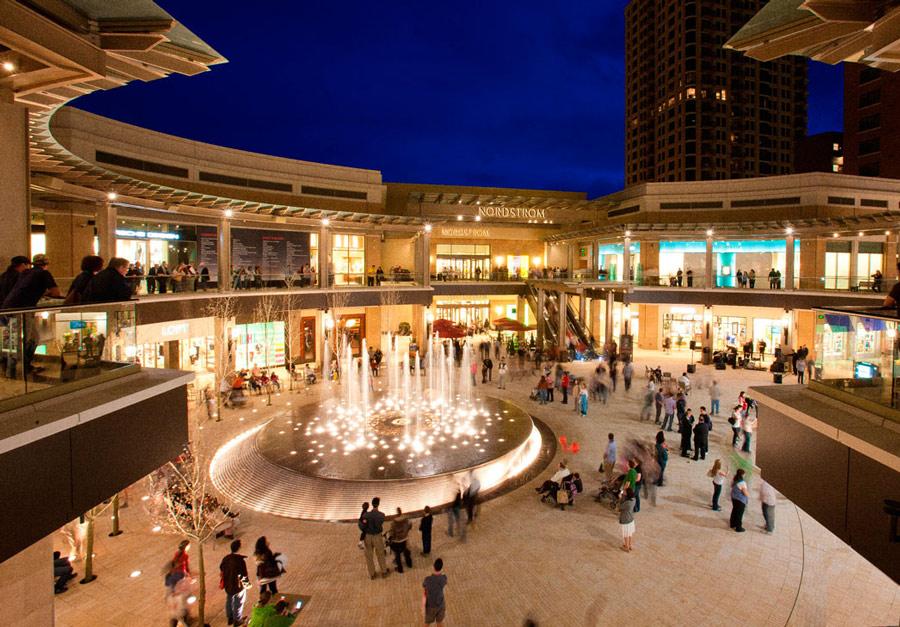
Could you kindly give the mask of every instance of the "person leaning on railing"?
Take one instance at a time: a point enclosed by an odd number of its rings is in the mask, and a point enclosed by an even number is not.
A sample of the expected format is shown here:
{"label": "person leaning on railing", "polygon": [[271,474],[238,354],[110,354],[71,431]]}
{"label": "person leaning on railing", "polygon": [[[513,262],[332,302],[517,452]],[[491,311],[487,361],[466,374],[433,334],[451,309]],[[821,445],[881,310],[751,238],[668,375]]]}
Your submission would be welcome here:
{"label": "person leaning on railing", "polygon": [[103,269],[103,261],[102,257],[94,255],[84,256],[81,262],[81,272],[72,282],[66,295],[64,304],[69,305],[76,305],[82,303],[85,291],[95,275]]}
{"label": "person leaning on railing", "polygon": [[126,259],[115,257],[109,261],[107,268],[96,274],[90,281],[84,291],[81,302],[87,303],[110,302],[129,300],[132,295],[132,286],[126,278],[129,263]]}

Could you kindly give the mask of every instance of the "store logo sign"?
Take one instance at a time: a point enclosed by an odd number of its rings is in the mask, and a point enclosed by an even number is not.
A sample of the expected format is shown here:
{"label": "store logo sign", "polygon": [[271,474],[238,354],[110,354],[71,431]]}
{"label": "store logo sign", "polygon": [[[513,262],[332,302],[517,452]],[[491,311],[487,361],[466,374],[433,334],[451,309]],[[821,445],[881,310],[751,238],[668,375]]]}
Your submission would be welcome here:
{"label": "store logo sign", "polygon": [[174,324],[163,326],[161,330],[161,337],[187,336],[189,332],[189,323],[177,323],[179,324]]}
{"label": "store logo sign", "polygon": [[461,227],[442,227],[439,234],[444,237],[450,237],[471,238],[476,237],[489,238],[489,229],[483,228]]}
{"label": "store logo sign", "polygon": [[494,218],[529,219],[546,219],[546,209],[541,208],[519,207],[502,207],[478,206],[478,215],[483,217]]}

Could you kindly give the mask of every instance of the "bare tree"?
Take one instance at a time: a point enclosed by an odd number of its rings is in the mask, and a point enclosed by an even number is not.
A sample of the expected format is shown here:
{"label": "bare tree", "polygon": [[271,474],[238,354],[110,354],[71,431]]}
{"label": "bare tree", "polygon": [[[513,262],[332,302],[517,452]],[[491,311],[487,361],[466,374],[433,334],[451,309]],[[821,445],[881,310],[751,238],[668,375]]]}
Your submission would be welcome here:
{"label": "bare tree", "polygon": [[229,327],[236,315],[236,297],[227,294],[210,298],[205,309],[206,316],[214,318],[215,328],[214,332],[216,344],[215,348],[216,354],[214,369],[214,388],[211,393],[215,395],[216,403],[216,416],[217,422],[221,420],[223,405],[223,395],[219,391],[222,385],[222,381],[226,380],[232,369],[234,354],[233,341],[229,331]]}
{"label": "bare tree", "polygon": [[[284,325],[286,358],[286,365],[293,363],[294,357],[292,348],[295,340],[294,334],[302,331],[302,323],[295,320],[294,312],[302,309],[302,300],[300,294],[290,293],[280,295],[280,304],[281,314]],[[293,391],[293,371],[288,367],[289,389]],[[298,339],[302,342],[302,337]]]}
{"label": "bare tree", "polygon": [[381,306],[381,310],[386,318],[386,323],[387,331],[394,333],[393,322],[393,318],[395,306],[399,304],[400,300],[399,291],[394,285],[387,287],[382,287],[379,292],[379,302]]}
{"label": "bare tree", "polygon": [[[204,544],[215,536],[218,528],[225,526],[233,515],[228,508],[209,492],[209,460],[200,458],[202,448],[196,440],[185,446],[183,454],[153,473],[148,479],[148,484],[150,499],[147,503],[147,508],[154,522],[168,532],[189,540],[194,547],[194,552],[198,585],[197,601],[199,625],[205,625],[206,575]],[[194,429],[195,435],[199,435],[199,429]]]}

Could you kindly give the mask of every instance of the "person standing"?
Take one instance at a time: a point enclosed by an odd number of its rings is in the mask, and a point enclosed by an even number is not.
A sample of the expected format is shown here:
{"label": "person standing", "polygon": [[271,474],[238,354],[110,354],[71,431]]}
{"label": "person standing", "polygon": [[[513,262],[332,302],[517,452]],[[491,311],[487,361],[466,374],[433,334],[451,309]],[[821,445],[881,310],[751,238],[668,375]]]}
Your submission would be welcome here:
{"label": "person standing", "polygon": [[704,419],[703,421],[702,416],[693,427],[694,453],[693,460],[696,461],[699,459],[705,460],[705,456],[708,448],[708,426]]}
{"label": "person standing", "polygon": [[610,363],[609,369],[609,373],[611,384],[610,388],[613,393],[617,390],[618,369],[617,360],[613,359]]}
{"label": "person standing", "polygon": [[438,627],[442,627],[446,612],[446,607],[444,589],[447,584],[447,577],[443,572],[443,560],[439,558],[435,560],[433,567],[433,573],[425,578],[423,582],[423,603],[424,623],[427,625],[435,623]]}
{"label": "person standing", "polygon": [[795,370],[798,384],[803,384],[804,382],[805,375],[807,364],[806,360],[802,358],[798,358],[795,365]]}
{"label": "person standing", "polygon": [[777,495],[774,487],[762,478],[759,485],[759,496],[761,503],[762,511],[765,522],[763,528],[767,534],[773,533],[775,529],[775,507],[777,500]]}
{"label": "person standing", "polygon": [[664,407],[665,397],[661,389],[657,389],[654,394],[655,410],[655,424],[659,425],[663,407]]}
{"label": "person standing", "polygon": [[66,294],[64,304],[69,305],[74,305],[81,304],[84,293],[94,276],[103,269],[103,261],[101,257],[93,255],[89,255],[82,258],[80,267],[82,272],[73,280]]}
{"label": "person standing", "polygon": [[633,376],[634,369],[633,364],[630,359],[627,359],[623,367],[623,378],[626,394],[630,389],[631,385]]}
{"label": "person standing", "polygon": [[465,537],[465,529],[461,523],[462,497],[462,492],[458,489],[456,492],[454,500],[447,511],[448,517],[448,535],[453,538],[455,529],[459,530],[463,538]]}
{"label": "person standing", "polygon": [[665,438],[665,432],[661,430],[656,433],[656,442],[655,446],[656,452],[656,458],[660,469],[659,476],[656,483],[657,487],[662,487],[664,483],[663,479],[668,460],[668,447]]}
{"label": "person standing", "polygon": [[664,410],[664,418],[662,424],[662,429],[669,432],[673,431],[673,425],[676,408],[677,403],[673,395],[670,392],[665,395],[663,402]]}
{"label": "person standing", "polygon": [[243,609],[246,593],[249,582],[245,556],[238,553],[241,547],[241,540],[237,539],[231,542],[230,553],[223,558],[220,564],[221,585],[226,595],[226,616],[228,625],[240,625],[243,621]]}
{"label": "person standing", "polygon": [[579,384],[578,401],[578,405],[581,417],[586,417],[588,410],[588,391],[586,386],[583,383]]}
{"label": "person standing", "polygon": [[634,479],[634,495],[635,503],[633,511],[636,513],[640,511],[641,498],[640,497],[644,482],[644,477],[641,458],[635,458],[634,463],[635,478]]}
{"label": "person standing", "polygon": [[733,479],[731,491],[732,505],[732,510],[730,518],[730,527],[737,532],[744,532],[745,530],[742,525],[742,521],[743,515],[749,500],[749,491],[744,477],[745,473],[744,469],[738,469]]}
{"label": "person standing", "polygon": [[710,390],[710,408],[712,416],[718,416],[719,414],[721,392],[717,381],[713,380]]}
{"label": "person standing", "polygon": [[428,556],[431,551],[432,536],[433,516],[429,506],[424,506],[423,515],[419,523],[419,529],[422,539],[422,556]]}
{"label": "person standing", "polygon": [[631,486],[627,486],[622,493],[618,507],[619,509],[619,523],[623,540],[622,550],[629,552],[633,549],[633,537],[635,530],[634,514],[635,498],[635,493]]}
{"label": "person standing", "polygon": [[712,479],[713,487],[713,491],[711,509],[714,511],[720,511],[719,500],[724,482],[727,474],[722,467],[722,463],[720,459],[715,459],[713,466],[707,474]]}
{"label": "person standing", "polygon": [[360,535],[358,543],[358,547],[362,550],[366,549],[365,548],[365,522],[364,517],[369,508],[369,502],[363,502],[361,512],[358,519],[358,527],[360,531]]}
{"label": "person standing", "polygon": [[609,433],[607,446],[603,458],[603,470],[605,474],[607,484],[611,484],[615,472],[615,468],[617,460],[617,445],[613,433]]}
{"label": "person standing", "polygon": [[741,405],[735,405],[733,409],[732,415],[728,420],[733,432],[732,445],[733,448],[737,448],[741,429],[741,424],[743,412]]}
{"label": "person standing", "polygon": [[560,388],[562,395],[562,399],[561,404],[568,404],[569,375],[568,371],[565,371],[562,376],[560,382]]}
{"label": "person standing", "polygon": [[678,431],[681,436],[681,457],[688,457],[691,449],[693,424],[694,420],[691,410],[687,410],[684,416],[679,415],[679,427]]}
{"label": "person standing", "polygon": [[397,515],[391,524],[390,531],[390,548],[394,554],[396,570],[401,575],[404,571],[403,566],[404,558],[407,567],[412,569],[412,564],[411,553],[407,545],[408,536],[412,526],[410,522],[402,514],[402,510],[398,506],[397,511]]}
{"label": "person standing", "polygon": [[280,554],[272,551],[266,536],[262,536],[257,539],[254,550],[254,556],[257,562],[257,567],[256,571],[258,582],[262,590],[267,590],[273,594],[278,594],[277,581],[283,572],[282,566],[278,558]]}
{"label": "person standing", "polygon": [[[2,304],[6,297],[15,285],[22,273],[29,269],[31,262],[26,256],[18,255],[11,258],[10,264],[6,270],[0,277],[0,304]],[[82,261],[82,269],[84,269],[84,261]]]}
{"label": "person standing", "polygon": [[744,413],[741,422],[741,430],[743,438],[742,452],[749,453],[751,452],[751,443],[752,437],[757,421],[756,417],[751,415],[749,407]]}
{"label": "person standing", "polygon": [[501,357],[498,366],[498,389],[506,389],[505,382],[508,366],[505,357]]}
{"label": "person standing", "polygon": [[382,577],[387,577],[390,572],[385,563],[385,548],[383,535],[384,514],[378,510],[380,503],[380,497],[374,497],[371,502],[371,509],[363,515],[365,538],[364,543],[367,568],[370,579],[375,579],[376,575],[373,554],[377,560]]}

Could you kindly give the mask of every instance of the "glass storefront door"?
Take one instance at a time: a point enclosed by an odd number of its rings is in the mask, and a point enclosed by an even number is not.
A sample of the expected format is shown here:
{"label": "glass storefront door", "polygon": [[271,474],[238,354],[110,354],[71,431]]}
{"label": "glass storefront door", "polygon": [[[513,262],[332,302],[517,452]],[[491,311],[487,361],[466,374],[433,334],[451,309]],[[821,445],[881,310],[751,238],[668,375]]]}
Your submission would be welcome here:
{"label": "glass storefront door", "polygon": [[687,314],[672,313],[664,315],[663,326],[663,339],[669,338],[671,349],[689,349],[691,340],[700,343],[702,335],[702,316],[698,314]]}
{"label": "glass storefront door", "polygon": [[753,320],[754,334],[753,338],[755,350],[757,348],[760,340],[766,341],[766,354],[774,354],[775,349],[782,344],[784,329],[784,321],[780,319],[769,319],[757,318]]}

